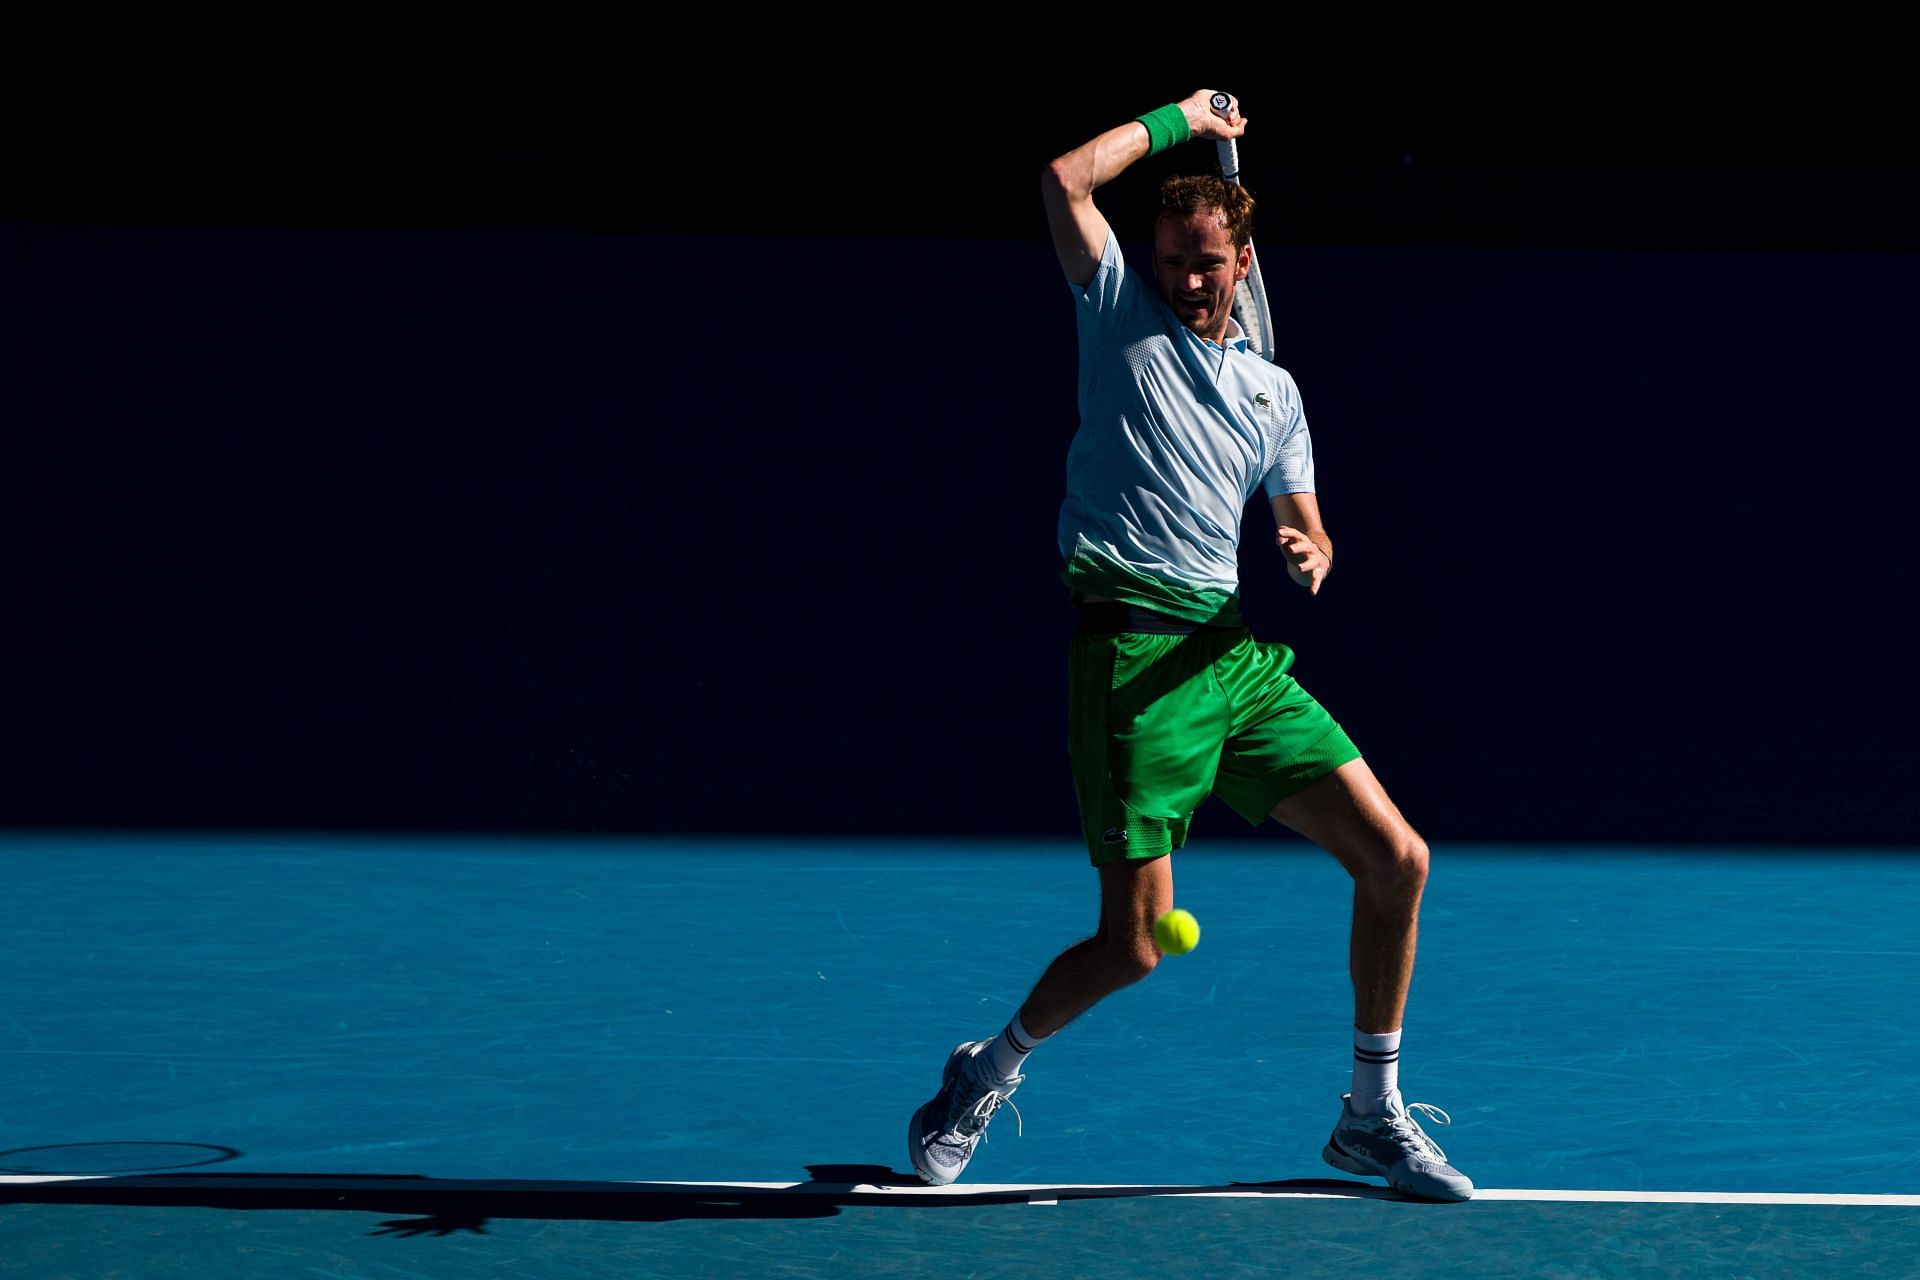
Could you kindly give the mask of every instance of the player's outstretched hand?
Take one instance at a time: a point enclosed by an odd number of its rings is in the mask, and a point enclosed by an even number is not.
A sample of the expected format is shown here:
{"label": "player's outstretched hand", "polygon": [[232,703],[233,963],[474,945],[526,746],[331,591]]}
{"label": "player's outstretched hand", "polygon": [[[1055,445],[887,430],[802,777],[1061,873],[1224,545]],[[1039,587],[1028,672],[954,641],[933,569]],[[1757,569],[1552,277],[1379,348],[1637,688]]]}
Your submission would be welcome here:
{"label": "player's outstretched hand", "polygon": [[1188,121],[1192,135],[1196,138],[1237,139],[1244,133],[1247,122],[1239,113],[1239,102],[1231,97],[1225,120],[1211,109],[1211,100],[1217,91],[1203,89],[1197,91],[1179,104]]}
{"label": "player's outstretched hand", "polygon": [[1322,582],[1330,570],[1331,562],[1325,551],[1302,532],[1291,527],[1282,525],[1277,528],[1276,544],[1287,558],[1288,573],[1295,583],[1316,594]]}

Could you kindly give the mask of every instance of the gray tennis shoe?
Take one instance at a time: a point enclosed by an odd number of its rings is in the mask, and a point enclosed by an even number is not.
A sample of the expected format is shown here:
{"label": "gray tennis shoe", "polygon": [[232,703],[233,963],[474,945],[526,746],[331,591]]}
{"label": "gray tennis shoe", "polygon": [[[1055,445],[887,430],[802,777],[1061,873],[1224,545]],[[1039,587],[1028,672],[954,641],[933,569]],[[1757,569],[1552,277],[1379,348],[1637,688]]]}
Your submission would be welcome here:
{"label": "gray tennis shoe", "polygon": [[1442,1125],[1450,1125],[1452,1119],[1441,1109],[1424,1103],[1403,1104],[1397,1091],[1392,1099],[1393,1110],[1383,1115],[1357,1115],[1352,1108],[1350,1095],[1343,1095],[1343,1112],[1322,1154],[1326,1163],[1351,1173],[1384,1178],[1392,1187],[1407,1195],[1430,1200],[1461,1201],[1471,1198],[1474,1189],[1470,1179],[1449,1164],[1445,1154],[1424,1131],[1412,1113],[1417,1110]]}
{"label": "gray tennis shoe", "polygon": [[996,1080],[980,1054],[988,1041],[959,1044],[946,1065],[939,1091],[912,1116],[909,1128],[909,1147],[913,1166],[923,1181],[936,1186],[951,1184],[964,1171],[991,1118],[1024,1079]]}

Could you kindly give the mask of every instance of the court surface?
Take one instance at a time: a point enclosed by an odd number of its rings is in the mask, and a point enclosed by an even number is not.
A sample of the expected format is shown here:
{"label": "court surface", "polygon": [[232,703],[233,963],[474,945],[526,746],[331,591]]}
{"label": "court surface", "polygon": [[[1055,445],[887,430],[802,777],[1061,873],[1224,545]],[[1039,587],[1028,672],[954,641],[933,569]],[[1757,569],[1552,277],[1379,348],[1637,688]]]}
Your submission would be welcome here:
{"label": "court surface", "polygon": [[1437,847],[1405,1043],[1403,1090],[1452,1114],[1433,1135],[1484,1192],[1465,1206],[1408,1203],[1319,1163],[1348,1070],[1347,878],[1330,859],[1288,838],[1176,854],[1176,899],[1202,921],[1202,943],[1044,1045],[963,1183],[934,1192],[906,1173],[906,1117],[931,1094],[953,1045],[998,1031],[1051,955],[1093,927],[1095,879],[1074,843],[329,836],[0,834],[6,957],[0,983],[0,1275],[102,1277],[1353,1275],[1407,1250],[1423,1273],[1447,1276],[1911,1276],[1920,1250],[1920,1121],[1912,1109],[1920,858],[1841,851]]}

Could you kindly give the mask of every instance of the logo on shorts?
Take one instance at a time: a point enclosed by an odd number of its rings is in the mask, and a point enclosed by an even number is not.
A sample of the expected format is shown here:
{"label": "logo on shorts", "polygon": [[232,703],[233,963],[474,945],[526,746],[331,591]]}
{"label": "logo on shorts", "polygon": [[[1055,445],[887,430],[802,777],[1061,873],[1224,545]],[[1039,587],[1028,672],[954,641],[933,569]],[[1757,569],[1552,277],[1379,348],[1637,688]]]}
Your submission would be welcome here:
{"label": "logo on shorts", "polygon": [[1115,827],[1107,829],[1103,836],[1103,842],[1108,845],[1126,844],[1128,838],[1127,833],[1121,828]]}

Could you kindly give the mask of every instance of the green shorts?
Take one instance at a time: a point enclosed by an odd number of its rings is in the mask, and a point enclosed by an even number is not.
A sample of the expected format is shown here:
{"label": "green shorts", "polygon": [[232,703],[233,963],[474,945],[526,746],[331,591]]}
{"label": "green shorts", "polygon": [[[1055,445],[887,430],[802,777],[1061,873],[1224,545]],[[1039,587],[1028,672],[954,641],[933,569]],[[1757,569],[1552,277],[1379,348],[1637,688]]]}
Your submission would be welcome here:
{"label": "green shorts", "polygon": [[1094,865],[1162,856],[1183,846],[1192,814],[1209,794],[1215,794],[1256,827],[1278,802],[1361,755],[1330,715],[1287,673],[1295,657],[1285,645],[1257,642],[1244,627],[1207,628],[1186,635],[1131,632],[1077,634],[1071,642],[1069,681],[1070,754],[1086,843]]}

